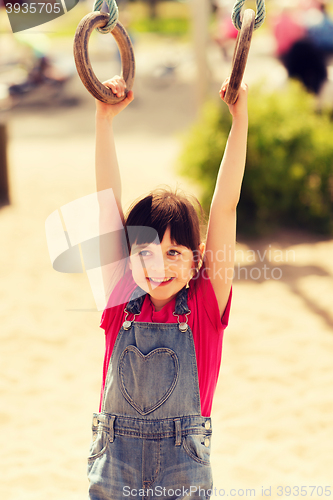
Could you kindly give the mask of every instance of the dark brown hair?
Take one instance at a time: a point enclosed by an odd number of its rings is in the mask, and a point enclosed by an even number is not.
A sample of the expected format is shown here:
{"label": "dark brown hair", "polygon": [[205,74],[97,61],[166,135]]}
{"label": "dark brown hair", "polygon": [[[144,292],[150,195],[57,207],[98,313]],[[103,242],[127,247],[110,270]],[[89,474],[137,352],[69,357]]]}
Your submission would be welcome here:
{"label": "dark brown hair", "polygon": [[[204,219],[204,215],[203,210],[198,200],[194,197],[187,197],[179,190],[173,191],[165,189],[157,189],[135,203],[131,206],[125,219],[125,225],[130,235],[130,242],[139,244],[148,243],[152,243],[155,239],[157,234],[161,243],[166,230],[170,226],[170,232],[171,240],[178,244],[186,247],[192,250],[193,252],[198,251],[199,244],[201,243],[200,226]],[[149,230],[150,227],[153,231]]]}

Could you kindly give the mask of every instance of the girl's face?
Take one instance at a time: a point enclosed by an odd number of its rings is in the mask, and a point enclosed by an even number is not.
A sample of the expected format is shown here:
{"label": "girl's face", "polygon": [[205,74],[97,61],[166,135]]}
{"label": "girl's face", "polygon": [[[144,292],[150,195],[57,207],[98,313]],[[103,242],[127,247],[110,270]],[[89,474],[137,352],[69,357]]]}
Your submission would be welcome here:
{"label": "girl's face", "polygon": [[133,244],[130,259],[130,267],[132,271],[133,278],[137,285],[149,294],[157,312],[175,296],[187,283],[193,275],[193,271],[195,267],[192,250],[184,246],[178,245],[171,241],[170,234],[170,228],[168,227],[160,244],[155,243],[139,245]]}

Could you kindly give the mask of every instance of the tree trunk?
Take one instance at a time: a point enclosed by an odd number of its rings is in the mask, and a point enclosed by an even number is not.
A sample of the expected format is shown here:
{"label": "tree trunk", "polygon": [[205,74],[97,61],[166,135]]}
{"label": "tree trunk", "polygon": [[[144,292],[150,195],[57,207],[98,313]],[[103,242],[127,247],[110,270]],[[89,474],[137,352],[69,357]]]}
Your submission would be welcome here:
{"label": "tree trunk", "polygon": [[190,5],[192,9],[192,26],[194,50],[197,69],[196,84],[197,104],[199,112],[209,93],[209,87],[211,79],[211,73],[208,62],[208,57],[207,52],[209,40],[209,30],[210,4],[210,0],[191,0]]}
{"label": "tree trunk", "polygon": [[148,0],[149,6],[149,15],[150,19],[155,19],[157,16],[157,6],[158,0]]}
{"label": "tree trunk", "polygon": [[0,206],[3,206],[9,204],[9,192],[8,179],[7,156],[7,131],[5,123],[0,123]]}

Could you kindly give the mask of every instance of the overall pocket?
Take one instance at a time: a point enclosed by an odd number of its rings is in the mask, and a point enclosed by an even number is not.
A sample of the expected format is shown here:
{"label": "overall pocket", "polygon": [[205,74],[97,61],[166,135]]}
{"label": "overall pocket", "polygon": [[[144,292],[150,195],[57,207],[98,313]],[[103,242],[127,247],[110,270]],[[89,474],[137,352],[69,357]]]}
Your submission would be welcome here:
{"label": "overall pocket", "polygon": [[179,362],[176,353],[171,349],[162,347],[154,349],[145,355],[134,345],[130,345],[124,349],[119,359],[118,367],[119,377],[119,385],[121,393],[126,400],[140,415],[145,416],[154,411],[167,401],[174,389],[177,383],[179,375]]}
{"label": "overall pocket", "polygon": [[210,446],[211,436],[206,434],[191,434],[184,437],[183,442],[183,448],[189,457],[195,461],[203,465],[210,465]]}
{"label": "overall pocket", "polygon": [[[99,457],[103,455],[106,450],[108,446],[109,440],[109,433],[105,429],[105,428],[101,422],[96,426],[93,422],[92,429],[92,438],[89,452],[88,461],[92,461]],[[94,419],[95,421],[95,414]]]}

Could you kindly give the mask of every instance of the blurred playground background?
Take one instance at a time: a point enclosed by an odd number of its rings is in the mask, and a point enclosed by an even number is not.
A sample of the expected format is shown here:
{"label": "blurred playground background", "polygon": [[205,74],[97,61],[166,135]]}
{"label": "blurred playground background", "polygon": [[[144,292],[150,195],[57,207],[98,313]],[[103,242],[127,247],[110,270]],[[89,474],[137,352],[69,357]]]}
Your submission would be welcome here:
{"label": "blurred playground background", "polygon": [[[279,498],[277,487],[307,487],[307,496],[322,497],[331,482],[333,387],[333,216],[333,63],[332,2],[266,0],[266,23],[254,33],[245,78],[249,85],[250,128],[248,162],[239,209],[239,227],[234,292],[230,324],[225,334],[222,366],[212,415],[214,428],[212,462],[216,489],[236,490],[235,498],[246,497],[246,488],[255,488],[257,496],[271,486],[270,498]],[[0,210],[0,286],[1,306],[0,423],[2,440],[0,497],[9,500],[78,500],[86,496],[85,464],[89,446],[91,413],[98,408],[104,344],[103,331],[98,328],[101,313],[97,311],[86,274],[58,274],[51,267],[44,230],[45,220],[55,210],[94,191],[94,102],[77,76],[71,51],[77,23],[93,8],[90,1],[80,3],[67,14],[44,25],[13,35],[3,6],[0,10],[0,185],[3,205]],[[207,209],[212,191],[212,181],[221,158],[230,123],[226,106],[219,100],[218,91],[230,70],[235,34],[229,20],[234,1],[189,0],[185,1],[118,2],[121,20],[133,39],[136,61],[135,100],[115,121],[116,142],[122,176],[124,206],[158,185],[178,186],[198,196]],[[120,72],[119,56],[112,35],[92,34],[89,48],[92,65],[101,81]],[[246,7],[255,8],[255,2],[246,1]]]}

